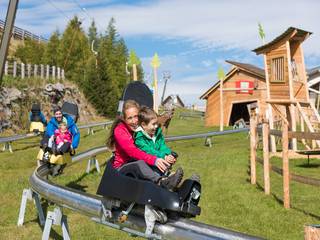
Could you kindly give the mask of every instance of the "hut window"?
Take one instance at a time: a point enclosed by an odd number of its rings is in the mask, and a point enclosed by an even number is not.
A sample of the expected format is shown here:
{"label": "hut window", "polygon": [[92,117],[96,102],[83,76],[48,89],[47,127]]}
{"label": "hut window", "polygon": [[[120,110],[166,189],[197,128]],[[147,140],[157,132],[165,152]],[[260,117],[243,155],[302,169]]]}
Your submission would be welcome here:
{"label": "hut window", "polygon": [[271,81],[276,82],[283,82],[285,81],[284,76],[284,57],[277,57],[279,58],[274,58],[272,59],[271,72]]}
{"label": "hut window", "polygon": [[239,80],[237,81],[236,82],[236,93],[243,93],[252,94],[253,92],[254,85],[253,81],[245,80]]}

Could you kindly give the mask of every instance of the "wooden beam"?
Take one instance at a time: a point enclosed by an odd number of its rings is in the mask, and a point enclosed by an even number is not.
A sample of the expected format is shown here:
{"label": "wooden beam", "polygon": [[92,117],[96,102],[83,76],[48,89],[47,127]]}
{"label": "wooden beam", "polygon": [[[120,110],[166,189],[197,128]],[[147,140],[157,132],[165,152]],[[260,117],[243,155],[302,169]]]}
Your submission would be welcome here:
{"label": "wooden beam", "polygon": [[224,125],[224,115],[223,100],[223,78],[221,78],[220,81],[220,131],[223,131]]}
{"label": "wooden beam", "polygon": [[256,184],[256,149],[257,143],[256,145],[257,139],[256,140],[257,133],[256,129],[257,125],[255,110],[252,110],[250,114],[250,176],[251,184]]}
{"label": "wooden beam", "polygon": [[305,65],[304,59],[304,55],[302,46],[300,45],[299,49],[300,51],[301,59],[303,79],[302,78],[304,85],[305,83],[306,97],[307,101],[310,101],[309,92],[308,93],[307,77]]}
{"label": "wooden beam", "polygon": [[295,104],[298,102],[294,100],[282,99],[267,99],[266,102],[271,104],[286,105]]}
{"label": "wooden beam", "polygon": [[[268,68],[267,59],[267,55],[265,54],[263,54],[264,66],[264,73],[266,77],[267,96],[268,99],[270,99],[270,82]],[[268,102],[267,104],[266,115],[269,121],[270,128],[274,129],[273,118],[272,108],[271,106]],[[276,146],[276,140],[274,136],[271,136],[271,152],[275,153],[277,149]]]}
{"label": "wooden beam", "polygon": [[263,160],[264,178],[264,190],[265,194],[269,195],[270,193],[270,172],[269,153],[269,126],[268,122],[263,122],[262,128],[263,134]]}
{"label": "wooden beam", "polygon": [[288,124],[289,126],[289,121],[288,123],[286,116],[283,116],[283,113],[278,109],[276,105],[272,104],[271,105],[275,111],[277,111],[282,120],[286,122],[286,124]]}
{"label": "wooden beam", "polygon": [[287,209],[291,208],[290,207],[290,190],[289,186],[290,182],[289,175],[289,167],[288,148],[288,125],[286,121],[283,121],[282,142],[282,148],[283,168],[283,199],[284,207]]}

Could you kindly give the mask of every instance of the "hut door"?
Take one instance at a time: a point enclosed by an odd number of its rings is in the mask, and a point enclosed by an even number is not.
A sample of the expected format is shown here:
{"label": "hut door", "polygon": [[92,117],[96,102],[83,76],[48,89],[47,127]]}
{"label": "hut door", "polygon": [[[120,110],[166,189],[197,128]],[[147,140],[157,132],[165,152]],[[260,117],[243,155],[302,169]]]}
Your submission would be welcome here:
{"label": "hut door", "polygon": [[247,101],[249,102],[233,103],[232,105],[232,109],[229,121],[229,126],[233,126],[234,125],[236,121],[240,120],[242,118],[245,122],[249,122],[250,118],[249,113],[247,108],[247,104],[249,104],[254,102],[256,101]]}

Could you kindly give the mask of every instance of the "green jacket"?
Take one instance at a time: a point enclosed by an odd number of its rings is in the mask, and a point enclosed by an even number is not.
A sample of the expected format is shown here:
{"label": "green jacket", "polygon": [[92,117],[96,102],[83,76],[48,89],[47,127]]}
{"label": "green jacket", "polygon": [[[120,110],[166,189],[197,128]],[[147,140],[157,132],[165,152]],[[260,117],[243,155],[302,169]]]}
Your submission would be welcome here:
{"label": "green jacket", "polygon": [[159,158],[163,158],[167,155],[171,154],[171,149],[166,146],[163,134],[161,128],[159,127],[156,131],[154,138],[154,140],[140,127],[136,130],[135,135],[135,145],[140,149],[149,154],[157,156]]}

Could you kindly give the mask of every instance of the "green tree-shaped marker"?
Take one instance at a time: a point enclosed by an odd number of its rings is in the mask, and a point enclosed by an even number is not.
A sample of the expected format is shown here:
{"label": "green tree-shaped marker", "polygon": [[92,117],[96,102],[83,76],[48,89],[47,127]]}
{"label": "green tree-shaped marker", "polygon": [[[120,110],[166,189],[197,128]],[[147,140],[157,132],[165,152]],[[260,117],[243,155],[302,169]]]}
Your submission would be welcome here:
{"label": "green tree-shaped marker", "polygon": [[265,39],[265,34],[262,26],[261,23],[258,23],[259,35],[262,41],[263,43]]}
{"label": "green tree-shaped marker", "polygon": [[153,86],[154,92],[153,97],[154,95],[154,110],[157,114],[158,112],[158,106],[157,102],[158,94],[157,77],[157,70],[158,68],[161,64],[160,60],[157,53],[156,52],[152,59],[151,63],[152,69],[153,67],[154,77]]}
{"label": "green tree-shaped marker", "polygon": [[141,63],[140,59],[137,56],[134,50],[130,50],[129,56],[128,67],[132,68],[133,74],[133,80],[136,81],[137,81],[138,78],[137,73],[137,65],[140,65]]}

